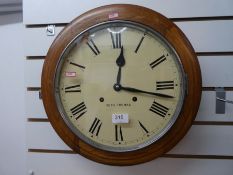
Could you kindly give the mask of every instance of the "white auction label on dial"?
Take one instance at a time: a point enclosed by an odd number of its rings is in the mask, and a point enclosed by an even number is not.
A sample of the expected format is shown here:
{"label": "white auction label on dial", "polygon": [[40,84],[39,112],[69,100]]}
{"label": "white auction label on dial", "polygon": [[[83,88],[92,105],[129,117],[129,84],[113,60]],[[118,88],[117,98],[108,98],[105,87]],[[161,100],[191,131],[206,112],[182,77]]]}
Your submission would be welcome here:
{"label": "white auction label on dial", "polygon": [[116,124],[121,123],[129,123],[129,121],[128,114],[112,114],[112,123]]}

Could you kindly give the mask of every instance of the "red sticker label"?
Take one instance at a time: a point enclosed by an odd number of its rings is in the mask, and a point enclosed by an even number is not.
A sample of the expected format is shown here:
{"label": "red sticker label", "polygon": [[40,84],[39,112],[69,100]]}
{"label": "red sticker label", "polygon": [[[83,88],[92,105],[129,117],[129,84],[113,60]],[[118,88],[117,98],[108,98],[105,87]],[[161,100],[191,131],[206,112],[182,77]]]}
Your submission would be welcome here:
{"label": "red sticker label", "polygon": [[65,76],[68,77],[76,77],[76,72],[65,72]]}
{"label": "red sticker label", "polygon": [[117,12],[113,12],[115,13],[112,13],[108,15],[109,19],[111,19],[119,17],[119,14]]}

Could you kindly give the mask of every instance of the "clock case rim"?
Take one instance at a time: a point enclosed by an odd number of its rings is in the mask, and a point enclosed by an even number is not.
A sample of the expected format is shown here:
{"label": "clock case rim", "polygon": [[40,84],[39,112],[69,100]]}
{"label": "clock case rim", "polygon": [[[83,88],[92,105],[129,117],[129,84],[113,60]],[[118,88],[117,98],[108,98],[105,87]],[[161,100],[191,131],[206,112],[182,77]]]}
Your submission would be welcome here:
{"label": "clock case rim", "polygon": [[[161,35],[158,32],[154,31],[147,26],[130,21],[120,20],[116,20],[112,21],[106,21],[93,26],[83,31],[70,41],[70,43],[66,46],[58,60],[54,79],[55,97],[59,112],[60,112],[61,116],[70,129],[81,139],[88,144],[92,145],[92,146],[102,150],[113,152],[125,152],[134,151],[145,147],[155,142],[165,135],[168,130],[172,127],[178,117],[181,110],[183,106],[184,101],[184,97],[187,91],[186,86],[187,82],[185,73],[179,57],[172,45]],[[169,121],[163,129],[159,133],[155,135],[144,143],[133,146],[120,148],[121,147],[116,147],[108,146],[95,142],[88,138],[76,128],[68,118],[64,109],[61,103],[61,100],[59,92],[59,81],[60,73],[62,66],[65,61],[66,53],[72,50],[73,46],[77,43],[76,40],[81,36],[86,33],[90,33],[89,35],[94,32],[89,32],[93,29],[100,26],[101,29],[96,29],[96,32],[106,28],[105,26],[115,27],[119,27],[116,23],[124,24],[121,27],[139,27],[142,33],[143,32],[142,28],[146,30],[146,33],[151,34],[156,37],[160,40],[165,43],[166,47],[175,55],[175,62],[177,66],[181,77],[180,80],[181,84],[180,95],[175,112]],[[116,26],[111,26],[111,24],[116,24]]]}
{"label": "clock case rim", "polygon": [[[201,96],[201,73],[199,64],[195,52],[187,38],[179,28],[167,18],[157,12],[147,8],[135,5],[123,4],[115,4],[100,7],[89,11],[73,20],[70,24],[66,26],[53,42],[47,54],[42,71],[41,88],[43,103],[50,122],[55,130],[65,143],[76,152],[94,161],[106,164],[115,165],[132,165],[147,162],[167,152],[181,140],[187,132],[196,116],[200,102]],[[54,81],[56,65],[56,60],[70,41],[79,33],[85,29],[102,22],[111,20],[122,20],[133,21],[137,23],[141,23],[155,30],[163,36],[173,47],[176,51],[180,59],[188,80],[187,85],[188,94],[185,98],[183,107],[178,118],[174,124],[166,134],[156,142],[144,148],[129,152],[111,152],[98,149],[84,142],[80,139],[68,128],[60,115],[55,102],[54,93]],[[119,15],[113,19],[109,19],[109,14],[112,14],[113,12]]]}

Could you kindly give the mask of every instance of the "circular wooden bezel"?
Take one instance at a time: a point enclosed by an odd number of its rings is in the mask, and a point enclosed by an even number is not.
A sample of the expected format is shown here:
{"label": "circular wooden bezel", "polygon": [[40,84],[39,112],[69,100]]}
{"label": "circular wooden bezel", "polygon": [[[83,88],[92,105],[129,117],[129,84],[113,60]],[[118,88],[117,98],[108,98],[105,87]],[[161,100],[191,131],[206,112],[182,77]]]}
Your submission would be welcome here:
{"label": "circular wooden bezel", "polygon": [[[149,161],[167,152],[181,140],[191,126],[199,107],[201,95],[201,76],[199,64],[194,50],[188,40],[179,28],[167,18],[154,11],[144,7],[133,5],[120,4],[116,5],[110,5],[101,7],[91,10],[76,18],[61,31],[52,44],[47,54],[44,64],[42,74],[42,97],[44,106],[50,122],[57,133],[69,147],[78,153],[94,161],[106,164],[115,165],[130,165],[142,163]],[[169,131],[164,136],[154,143],[144,148],[138,150],[127,152],[111,152],[98,149],[86,143],[76,136],[66,124],[63,120],[56,104],[54,84],[56,69],[59,59],[67,45],[79,34],[85,30],[97,24],[109,21],[120,20],[131,21],[145,25],[158,32],[173,46],[179,57],[186,75],[187,81],[187,94],[185,97],[183,107],[178,118]]]}

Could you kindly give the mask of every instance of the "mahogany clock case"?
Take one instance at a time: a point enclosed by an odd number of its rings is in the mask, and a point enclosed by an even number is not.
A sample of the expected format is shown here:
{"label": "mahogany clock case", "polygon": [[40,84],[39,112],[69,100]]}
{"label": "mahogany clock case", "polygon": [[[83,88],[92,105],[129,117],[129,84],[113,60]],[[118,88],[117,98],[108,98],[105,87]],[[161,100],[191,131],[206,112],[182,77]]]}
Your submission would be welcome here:
{"label": "mahogany clock case", "polygon": [[[42,73],[42,97],[45,109],[52,126],[65,143],[76,152],[90,159],[104,164],[117,165],[130,165],[142,163],[149,161],[167,152],[181,140],[190,128],[195,118],[199,107],[201,95],[201,76],[199,64],[193,48],[188,40],[180,29],[168,19],[160,14],[150,9],[134,5],[116,4],[101,7],[88,11],[75,19],[63,29],[54,41],[51,46],[46,57]],[[64,51],[72,40],[81,33],[91,27],[109,21],[118,21],[116,20],[129,21],[147,26],[157,32],[166,39],[175,50],[178,55],[185,73],[186,74],[187,86],[186,84],[187,91],[181,111],[178,118],[173,125],[165,135],[157,141],[144,148],[132,151],[120,152],[115,152],[98,149],[85,142],[76,135],[67,125],[60,113],[56,102],[54,85],[54,81],[58,62]]]}

